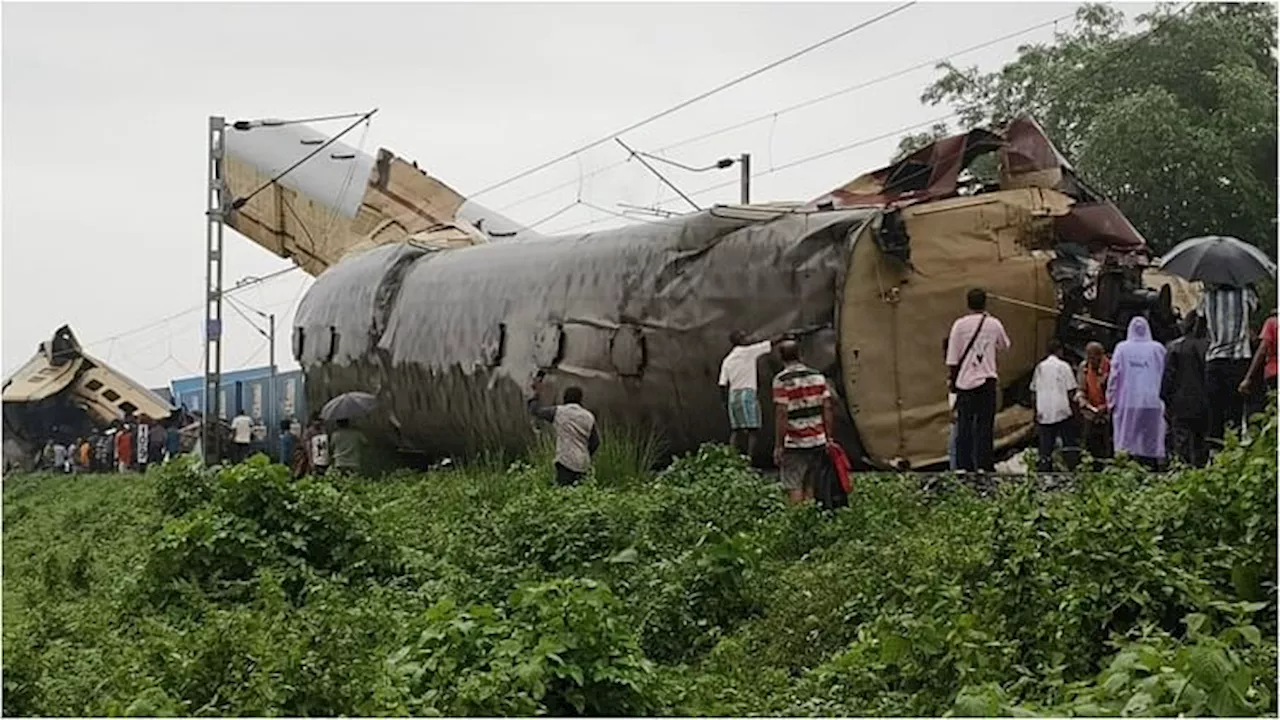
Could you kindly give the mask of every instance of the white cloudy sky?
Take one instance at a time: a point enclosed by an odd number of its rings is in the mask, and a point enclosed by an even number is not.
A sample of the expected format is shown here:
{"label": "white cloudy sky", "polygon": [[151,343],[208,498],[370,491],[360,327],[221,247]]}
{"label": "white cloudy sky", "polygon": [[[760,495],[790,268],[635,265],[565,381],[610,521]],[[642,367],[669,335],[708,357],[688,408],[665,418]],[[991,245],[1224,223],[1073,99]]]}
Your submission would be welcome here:
{"label": "white cloudy sky", "polygon": [[[205,156],[207,116],[295,118],[381,108],[367,132],[347,137],[368,152],[387,146],[467,195],[894,7],[880,3],[318,4],[24,4],[5,2],[2,12],[2,336],[3,370],[15,370],[55,328],[67,322],[94,354],[152,387],[201,371]],[[920,3],[868,28],[625,136],[638,149],[658,148],[979,44],[1072,13],[1075,3]],[[924,68],[839,98],[679,148],[669,155],[693,165],[750,151],[757,172],[930,119],[947,110],[920,106],[919,93],[936,73]],[[753,200],[807,199],[887,160],[897,143],[891,138],[754,180]],[[514,219],[532,223],[575,201],[578,176],[626,158],[613,143],[481,197],[480,203],[499,209],[560,183],[568,188],[505,210]],[[670,194],[633,162],[583,182],[583,200],[610,209],[622,202],[647,206]],[[288,324],[309,279],[297,271],[239,294],[246,303],[279,316],[279,364],[290,368]],[[226,282],[287,268],[289,264],[228,230]],[[224,369],[266,364],[266,342],[228,309]],[[1051,25],[956,59],[990,69],[1013,57],[1018,43],[1050,39]],[[538,229],[554,232],[606,216],[579,205]],[[670,175],[692,191],[734,178],[734,170],[695,176]],[[699,196],[703,203],[736,201],[736,187]],[[1130,17],[1150,5],[1129,5]]]}

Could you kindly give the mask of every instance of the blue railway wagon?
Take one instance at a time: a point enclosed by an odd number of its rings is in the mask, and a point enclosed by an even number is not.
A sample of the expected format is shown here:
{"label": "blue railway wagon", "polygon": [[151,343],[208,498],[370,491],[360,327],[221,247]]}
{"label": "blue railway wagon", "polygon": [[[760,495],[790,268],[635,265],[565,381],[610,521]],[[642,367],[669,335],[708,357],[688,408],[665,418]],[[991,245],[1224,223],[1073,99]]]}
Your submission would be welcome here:
{"label": "blue railway wagon", "polygon": [[[259,367],[223,373],[222,382],[220,416],[229,420],[240,408],[266,427],[268,447],[274,448],[280,420],[288,420],[305,423],[307,410],[303,376],[300,369],[276,373],[274,399],[270,391],[270,367]],[[204,412],[206,405],[204,395],[204,377],[188,377],[171,381],[171,390],[175,403],[191,411]]]}

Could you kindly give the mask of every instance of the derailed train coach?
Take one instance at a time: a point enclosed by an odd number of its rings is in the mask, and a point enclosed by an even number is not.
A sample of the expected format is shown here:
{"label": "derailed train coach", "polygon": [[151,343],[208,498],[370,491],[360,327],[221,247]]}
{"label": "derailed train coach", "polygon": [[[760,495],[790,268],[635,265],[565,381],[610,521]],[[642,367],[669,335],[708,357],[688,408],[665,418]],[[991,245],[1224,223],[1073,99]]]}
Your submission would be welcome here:
{"label": "derailed train coach", "polygon": [[[383,411],[370,419],[373,432],[404,450],[431,455],[470,453],[483,448],[522,449],[534,435],[524,404],[533,378],[544,375],[548,395],[577,384],[604,426],[659,434],[673,453],[726,437],[728,429],[717,385],[719,364],[736,328],[765,336],[792,330],[801,333],[804,359],[827,374],[838,399],[838,433],[863,467],[925,467],[945,461],[949,416],[941,345],[970,287],[984,287],[1014,346],[1002,356],[997,446],[1018,444],[1034,426],[1026,386],[1050,336],[1057,335],[1079,354],[1089,339],[1114,345],[1131,315],[1144,313],[1167,340],[1190,293],[1173,279],[1154,280],[1148,271],[1144,240],[1111,203],[1086,187],[1032,119],[1024,116],[1000,131],[976,130],[938,142],[809,203],[717,207],[690,215],[594,233],[549,238],[521,232],[464,243],[418,242],[420,236],[369,244],[326,267],[298,306],[293,333],[294,355],[306,372],[308,400],[316,407],[340,392],[364,389],[380,396]],[[963,180],[975,159],[995,153],[999,177],[988,183]],[[479,223],[466,221],[464,200],[446,230],[474,237]],[[767,357],[759,368],[760,387],[767,388],[778,361]],[[771,416],[767,392],[761,392],[767,427]]]}
{"label": "derailed train coach", "polygon": [[145,415],[156,420],[168,419],[173,410],[169,402],[100,360],[85,352],[69,327],[64,326],[57,329],[51,339],[40,344],[31,359],[5,380],[3,385],[4,461],[6,470],[12,467],[30,469],[36,451],[48,440],[65,443],[104,428],[124,417]]}

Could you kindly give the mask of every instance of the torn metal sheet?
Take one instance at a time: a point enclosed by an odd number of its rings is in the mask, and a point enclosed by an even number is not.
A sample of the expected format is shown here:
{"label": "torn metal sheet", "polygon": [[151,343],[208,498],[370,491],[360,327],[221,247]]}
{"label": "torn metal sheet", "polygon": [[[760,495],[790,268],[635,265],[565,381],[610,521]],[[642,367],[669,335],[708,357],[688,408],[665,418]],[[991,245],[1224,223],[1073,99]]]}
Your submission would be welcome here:
{"label": "torn metal sheet", "polygon": [[226,128],[221,164],[229,204],[237,198],[251,197],[240,209],[228,209],[226,221],[234,229],[279,256],[290,260],[316,276],[348,254],[384,244],[411,241],[431,247],[462,247],[498,239],[537,235],[519,224],[464,197],[417,166],[381,148],[374,157],[339,140],[256,194],[252,194],[328,140],[328,136],[304,125],[281,126],[256,126],[246,129]]}
{"label": "torn metal sheet", "polygon": [[1063,240],[1127,251],[1145,249],[1145,240],[1112,203],[1099,195],[1080,180],[1072,167],[1032,117],[1023,115],[1017,118],[1000,131],[980,129],[938,140],[889,166],[863,175],[812,202],[813,207],[901,206],[945,198],[957,194],[961,172],[979,156],[999,152],[1001,172],[1000,189],[1035,187],[1057,190],[1075,201],[1071,210],[1058,221],[1058,230]]}

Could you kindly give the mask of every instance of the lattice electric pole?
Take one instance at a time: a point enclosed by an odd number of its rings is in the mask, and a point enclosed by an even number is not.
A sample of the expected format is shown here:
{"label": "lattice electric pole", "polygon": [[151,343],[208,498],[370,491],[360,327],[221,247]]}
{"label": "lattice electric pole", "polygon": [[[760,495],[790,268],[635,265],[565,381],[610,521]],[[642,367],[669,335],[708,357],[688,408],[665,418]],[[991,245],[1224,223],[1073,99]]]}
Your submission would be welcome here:
{"label": "lattice electric pole", "polygon": [[221,368],[223,253],[223,239],[225,212],[228,207],[222,162],[225,136],[225,118],[212,115],[209,119],[208,177],[207,192],[206,293],[204,391],[204,414],[202,422],[202,454],[206,465],[212,465],[221,460],[222,454],[220,426],[221,406]]}

